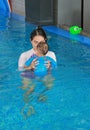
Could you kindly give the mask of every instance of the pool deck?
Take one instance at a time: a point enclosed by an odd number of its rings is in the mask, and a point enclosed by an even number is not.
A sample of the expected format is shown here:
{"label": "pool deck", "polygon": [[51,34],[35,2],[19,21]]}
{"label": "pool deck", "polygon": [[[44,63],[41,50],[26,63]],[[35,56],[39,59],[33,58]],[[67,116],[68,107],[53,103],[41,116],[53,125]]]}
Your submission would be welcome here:
{"label": "pool deck", "polygon": [[90,46],[90,38],[82,35],[82,34],[75,35],[74,33],[74,35],[69,32],[69,30],[67,30],[54,26],[43,26],[43,30],[44,29],[48,31],[62,36],[68,38],[79,41],[80,42],[89,46]]}

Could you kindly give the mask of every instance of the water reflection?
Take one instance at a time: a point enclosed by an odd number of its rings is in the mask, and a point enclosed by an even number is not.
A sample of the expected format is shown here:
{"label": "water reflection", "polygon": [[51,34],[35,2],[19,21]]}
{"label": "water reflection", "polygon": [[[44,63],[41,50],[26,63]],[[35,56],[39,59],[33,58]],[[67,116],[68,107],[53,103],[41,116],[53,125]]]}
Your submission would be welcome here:
{"label": "water reflection", "polygon": [[45,77],[41,78],[42,77],[31,78],[23,77],[22,75],[22,86],[19,87],[23,90],[23,93],[24,91],[23,96],[24,105],[23,108],[22,107],[21,112],[24,118],[26,119],[32,115],[36,113],[36,111],[33,104],[40,102],[46,103],[45,102],[47,101],[48,97],[47,93],[46,92],[50,90],[51,90],[54,85],[54,80],[55,80],[53,76],[50,74],[46,75]]}

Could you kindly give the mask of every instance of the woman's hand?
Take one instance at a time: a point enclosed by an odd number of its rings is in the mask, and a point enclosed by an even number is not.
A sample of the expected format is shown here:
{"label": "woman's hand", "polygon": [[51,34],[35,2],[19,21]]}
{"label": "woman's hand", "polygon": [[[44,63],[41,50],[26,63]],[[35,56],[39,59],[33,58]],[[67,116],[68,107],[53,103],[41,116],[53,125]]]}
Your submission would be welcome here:
{"label": "woman's hand", "polygon": [[31,70],[34,70],[37,63],[37,59],[34,59],[30,65]]}
{"label": "woman's hand", "polygon": [[51,65],[50,61],[48,60],[45,65],[46,65],[47,69],[50,69]]}

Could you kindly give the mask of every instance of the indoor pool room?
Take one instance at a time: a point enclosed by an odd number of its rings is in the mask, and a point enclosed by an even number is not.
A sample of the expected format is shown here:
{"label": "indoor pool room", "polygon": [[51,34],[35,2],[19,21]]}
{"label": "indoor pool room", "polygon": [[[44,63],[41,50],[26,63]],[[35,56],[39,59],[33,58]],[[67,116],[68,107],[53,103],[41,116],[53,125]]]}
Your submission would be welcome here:
{"label": "indoor pool room", "polygon": [[45,30],[47,37],[47,42],[49,46],[49,50],[54,52],[56,56],[57,62],[57,67],[51,70],[47,75],[38,77],[39,76],[23,76],[21,71],[18,68],[18,61],[21,54],[22,53],[32,48],[32,45],[30,41],[30,34],[37,26],[37,25],[24,20],[18,15],[13,14],[12,17],[7,13],[7,15],[2,15],[2,12],[0,12],[0,62],[1,60],[0,67],[0,130],[90,130],[90,37],[79,34],[75,35],[70,33],[69,31],[51,24],[49,25],[44,25],[41,27]]}

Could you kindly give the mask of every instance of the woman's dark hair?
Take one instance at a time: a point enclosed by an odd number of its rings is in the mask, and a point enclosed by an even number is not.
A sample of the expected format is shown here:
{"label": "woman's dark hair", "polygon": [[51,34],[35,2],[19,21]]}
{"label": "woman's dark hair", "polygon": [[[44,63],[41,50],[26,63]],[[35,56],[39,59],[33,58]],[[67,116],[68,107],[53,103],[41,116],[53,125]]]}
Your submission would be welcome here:
{"label": "woman's dark hair", "polygon": [[47,43],[47,37],[45,31],[41,28],[43,27],[38,26],[36,29],[31,32],[30,36],[31,42],[35,36],[39,35],[43,37],[44,37],[44,38]]}

